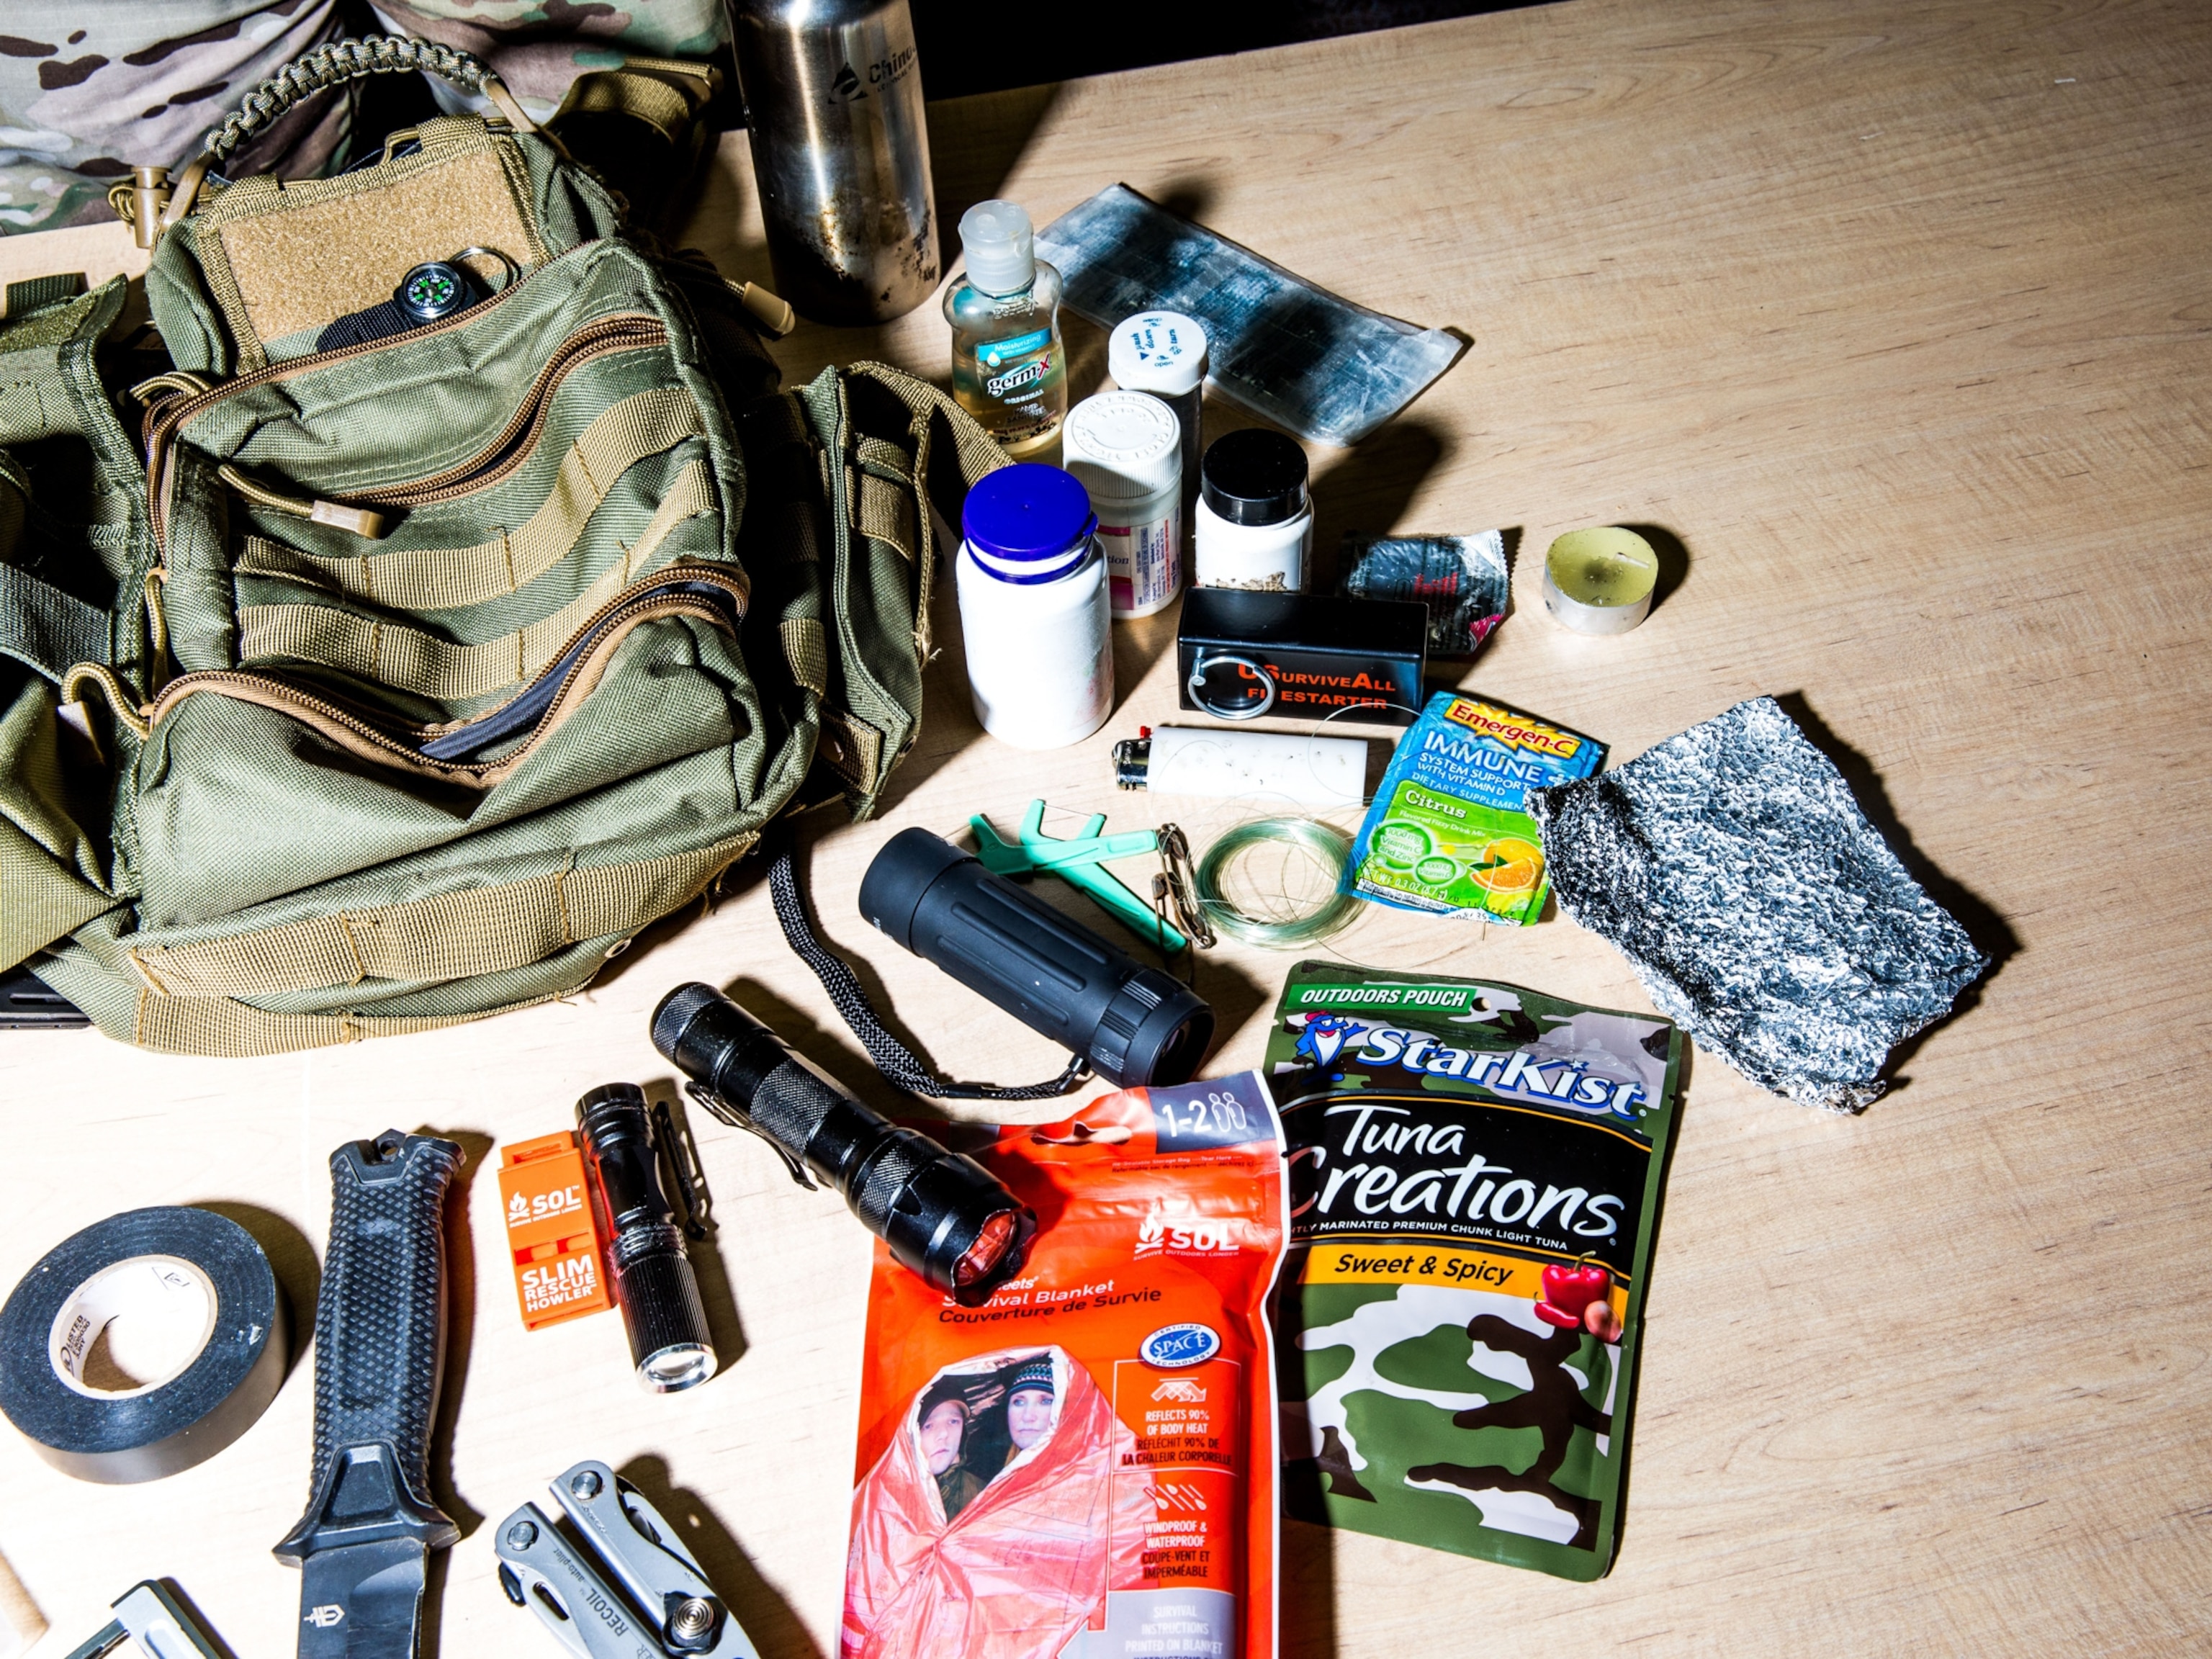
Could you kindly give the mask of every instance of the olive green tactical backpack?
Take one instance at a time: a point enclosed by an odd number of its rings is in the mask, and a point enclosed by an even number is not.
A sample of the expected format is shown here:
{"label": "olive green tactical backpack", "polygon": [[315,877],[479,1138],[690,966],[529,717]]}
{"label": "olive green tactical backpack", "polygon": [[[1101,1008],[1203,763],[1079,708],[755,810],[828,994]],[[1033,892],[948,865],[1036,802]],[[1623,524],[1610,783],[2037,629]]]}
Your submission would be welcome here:
{"label": "olive green tactical backpack", "polygon": [[[698,896],[784,810],[841,796],[865,816],[917,732],[933,546],[924,489],[954,519],[961,490],[1003,460],[981,431],[926,383],[866,364],[783,394],[746,307],[711,267],[625,240],[617,201],[548,136],[471,116],[432,120],[362,169],[320,181],[199,179],[158,245],[144,293],[173,367],[118,397],[132,326],[121,281],[71,297],[17,284],[0,325],[0,969],[27,961],[112,1036],[169,1053],[260,1054],[447,1024],[573,993],[647,925]],[[520,275],[449,318],[350,347],[317,349],[331,323],[386,301],[410,269],[468,250],[487,289],[499,255]],[[489,72],[464,55],[423,48],[448,77],[489,93]],[[264,88],[261,118],[319,81]],[[319,83],[361,71],[324,53]]]}

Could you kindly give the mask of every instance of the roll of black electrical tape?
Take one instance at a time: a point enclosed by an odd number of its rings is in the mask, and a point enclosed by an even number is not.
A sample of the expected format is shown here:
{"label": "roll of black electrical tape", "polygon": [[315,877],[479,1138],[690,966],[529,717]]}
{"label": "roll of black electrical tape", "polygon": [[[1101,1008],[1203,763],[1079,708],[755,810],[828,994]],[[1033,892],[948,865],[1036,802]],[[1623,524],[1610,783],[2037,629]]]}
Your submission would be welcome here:
{"label": "roll of black electrical tape", "polygon": [[0,1309],[0,1410],[53,1466],[83,1480],[121,1485],[161,1478],[193,1466],[229,1445],[259,1418],[284,1378],[287,1355],[285,1310],[270,1265],[258,1244],[237,1224],[206,1210],[155,1206],[114,1215],[73,1236],[40,1261]]}

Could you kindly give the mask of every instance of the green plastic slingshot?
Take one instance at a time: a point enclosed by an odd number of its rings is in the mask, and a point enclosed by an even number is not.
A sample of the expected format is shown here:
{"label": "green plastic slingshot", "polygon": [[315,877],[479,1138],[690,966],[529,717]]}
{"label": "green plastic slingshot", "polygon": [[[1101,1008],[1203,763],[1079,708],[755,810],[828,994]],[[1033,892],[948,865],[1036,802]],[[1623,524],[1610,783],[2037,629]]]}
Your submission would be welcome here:
{"label": "green plastic slingshot", "polygon": [[1046,802],[1041,799],[1030,801],[1013,842],[1001,836],[981,813],[971,817],[980,861],[992,872],[1011,877],[1040,872],[1055,875],[1082,891],[1145,937],[1155,939],[1170,956],[1188,948],[1188,940],[1118,878],[1101,867],[1102,861],[1158,853],[1158,832],[1152,830],[1109,836],[1101,834],[1105,820],[1103,813],[1090,817],[1077,836],[1063,838],[1046,835],[1042,827]]}

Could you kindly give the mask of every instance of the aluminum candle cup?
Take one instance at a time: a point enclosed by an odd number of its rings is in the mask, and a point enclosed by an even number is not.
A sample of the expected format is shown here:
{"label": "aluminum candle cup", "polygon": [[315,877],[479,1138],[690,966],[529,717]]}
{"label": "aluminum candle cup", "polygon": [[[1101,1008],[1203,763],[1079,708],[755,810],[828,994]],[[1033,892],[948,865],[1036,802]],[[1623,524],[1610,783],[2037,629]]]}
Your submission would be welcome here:
{"label": "aluminum candle cup", "polygon": [[1639,625],[1650,611],[1658,574],[1657,556],[1644,538],[1621,527],[1599,527],[1570,532],[1554,540],[1547,554],[1542,590],[1547,609],[1563,627],[1583,635],[1605,635],[1624,633]]}

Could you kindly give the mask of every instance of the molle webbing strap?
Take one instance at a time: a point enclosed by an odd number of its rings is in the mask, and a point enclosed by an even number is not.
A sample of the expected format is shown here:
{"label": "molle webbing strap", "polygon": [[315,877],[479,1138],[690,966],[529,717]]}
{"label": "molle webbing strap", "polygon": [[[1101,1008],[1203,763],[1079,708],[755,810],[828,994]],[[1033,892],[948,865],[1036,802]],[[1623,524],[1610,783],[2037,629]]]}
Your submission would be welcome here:
{"label": "molle webbing strap", "polygon": [[911,564],[917,557],[916,513],[911,465],[903,453],[881,439],[863,435],[855,443],[855,487],[851,493],[854,509],[854,527],[862,534],[890,544]]}
{"label": "molle webbing strap", "polygon": [[465,890],[385,907],[344,912],[200,944],[133,948],[124,939],[125,954],[155,998],[179,999],[263,996],[358,985],[368,981],[441,981],[525,968],[576,943],[629,933],[689,902],[758,839],[751,831],[695,851],[630,863],[562,871],[516,883]]}
{"label": "molle webbing strap", "polygon": [[278,1014],[222,998],[162,998],[149,991],[141,991],[130,1039],[135,1045],[158,1053],[241,1058],[276,1054],[439,1029],[536,1006],[564,993],[539,996],[502,1006],[459,1014],[384,1018],[357,1014]]}
{"label": "molle webbing strap", "polygon": [[633,465],[704,432],[696,402],[681,387],[639,392],[611,406],[591,422],[564,456],[547,500],[520,529],[473,546],[457,549],[415,549],[332,558],[312,555],[257,537],[248,537],[235,568],[239,574],[274,575],[295,580],[391,608],[428,611],[472,605],[516,591],[572,553],[590,519],[617,482]]}
{"label": "molle webbing strap", "polygon": [[887,543],[911,564],[916,557],[915,510],[912,496],[903,489],[870,473],[861,472],[856,491],[856,527],[862,534]]}
{"label": "molle webbing strap", "polygon": [[14,657],[57,682],[68,669],[82,662],[108,663],[112,655],[109,615],[9,564],[0,563],[0,653]]}
{"label": "molle webbing strap", "polygon": [[817,697],[826,696],[829,689],[829,655],[826,630],[821,620],[812,617],[789,617],[779,623],[779,633],[787,665],[795,683]]}
{"label": "molle webbing strap", "polygon": [[558,658],[580,628],[652,561],[662,543],[680,522],[714,509],[712,478],[704,462],[687,466],[634,546],[575,599],[544,618],[510,635],[474,644],[460,644],[416,630],[321,606],[304,605],[246,606],[239,610],[241,662],[289,658],[336,668],[396,688],[448,702],[485,696],[527,679]]}
{"label": "molle webbing strap", "polygon": [[8,283],[0,299],[0,319],[17,318],[41,307],[85,294],[88,285],[84,272],[52,275]]}

